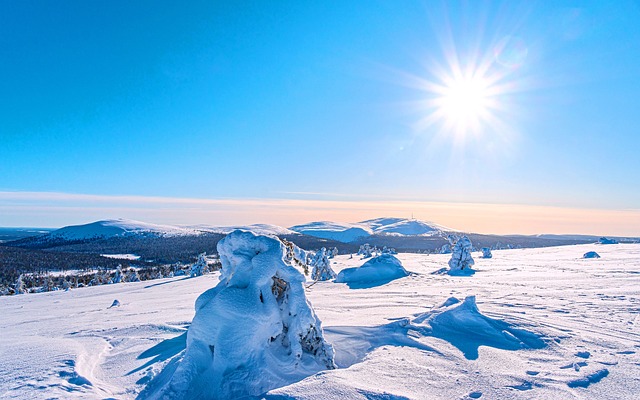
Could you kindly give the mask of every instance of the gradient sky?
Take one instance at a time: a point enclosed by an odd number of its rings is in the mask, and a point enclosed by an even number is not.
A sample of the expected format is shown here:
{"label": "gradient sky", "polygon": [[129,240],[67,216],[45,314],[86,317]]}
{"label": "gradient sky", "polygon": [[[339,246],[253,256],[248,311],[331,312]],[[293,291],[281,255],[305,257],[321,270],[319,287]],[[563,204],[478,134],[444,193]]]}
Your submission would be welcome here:
{"label": "gradient sky", "polygon": [[[474,216],[500,204],[520,210],[521,225],[481,225],[484,232],[529,232],[544,229],[530,218],[542,209],[568,211],[550,214],[546,232],[640,234],[640,3],[636,1],[495,1],[331,1],[321,2],[209,1],[188,3],[153,1],[33,1],[0,2],[0,193],[0,226],[57,226],[119,216],[156,222],[228,224],[255,222],[290,224],[322,219],[354,221],[363,213],[354,211],[353,218],[336,204],[350,203],[346,209],[359,210],[358,204],[379,204],[365,217],[416,213],[415,217],[451,225],[452,220],[426,204],[464,204],[470,222],[454,220],[457,229],[472,229]],[[496,80],[492,120],[470,134],[455,133],[445,121],[423,124],[434,111],[428,104],[435,96],[424,82],[438,83],[457,66],[466,71],[485,67]],[[261,203],[299,201],[295,217],[277,208],[250,206],[257,198]],[[155,198],[188,199],[177,209],[150,206]],[[219,200],[236,204],[236,214],[220,212]],[[501,53],[497,50],[507,40],[518,45],[513,53]],[[583,222],[603,217],[596,233]],[[123,199],[147,198],[145,207]],[[569,226],[551,215],[572,216]],[[117,206],[104,207],[109,198],[118,198]],[[626,213],[627,217],[606,219],[612,213]],[[322,210],[301,205],[326,203]],[[197,199],[204,200],[202,208],[191,207]]]}

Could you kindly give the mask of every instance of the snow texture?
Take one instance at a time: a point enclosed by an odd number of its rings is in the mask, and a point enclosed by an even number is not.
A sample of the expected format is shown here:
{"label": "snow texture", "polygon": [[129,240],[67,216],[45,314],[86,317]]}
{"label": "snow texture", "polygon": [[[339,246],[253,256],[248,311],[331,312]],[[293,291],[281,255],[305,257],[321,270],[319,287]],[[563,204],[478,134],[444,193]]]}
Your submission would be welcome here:
{"label": "snow texture", "polygon": [[354,289],[358,288],[360,289],[383,285],[392,281],[409,275],[398,258],[390,254],[382,254],[369,260],[361,266],[356,268],[348,268],[341,271],[334,282],[341,283],[346,283],[350,288]]}
{"label": "snow texture", "polygon": [[470,268],[475,264],[471,254],[473,247],[467,236],[463,236],[458,239],[453,248],[451,258],[448,263],[449,267],[448,273],[451,275],[470,275],[475,272]]}
{"label": "snow texture", "polygon": [[234,231],[217,244],[222,266],[219,284],[201,295],[196,301],[196,313],[187,335],[186,350],[183,358],[175,370],[168,368],[166,373],[171,375],[165,384],[147,395],[152,398],[158,397],[170,399],[227,399],[259,395],[271,389],[291,383],[322,370],[334,368],[332,347],[324,340],[320,321],[307,301],[302,283],[305,277],[284,260],[286,250],[284,244],[276,238],[256,235],[246,231]]}

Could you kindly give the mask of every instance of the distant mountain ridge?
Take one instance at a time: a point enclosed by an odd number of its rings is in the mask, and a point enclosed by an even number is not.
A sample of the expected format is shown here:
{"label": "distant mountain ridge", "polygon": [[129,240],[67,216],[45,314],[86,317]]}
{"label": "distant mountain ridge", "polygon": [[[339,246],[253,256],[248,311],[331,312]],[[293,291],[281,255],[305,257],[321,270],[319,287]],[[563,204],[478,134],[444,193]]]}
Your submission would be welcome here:
{"label": "distant mountain ridge", "polygon": [[369,236],[378,235],[403,236],[439,236],[446,232],[455,232],[456,230],[433,223],[414,219],[384,217],[353,223],[341,223],[326,221],[319,221],[290,227],[291,230],[302,234],[349,243]]}

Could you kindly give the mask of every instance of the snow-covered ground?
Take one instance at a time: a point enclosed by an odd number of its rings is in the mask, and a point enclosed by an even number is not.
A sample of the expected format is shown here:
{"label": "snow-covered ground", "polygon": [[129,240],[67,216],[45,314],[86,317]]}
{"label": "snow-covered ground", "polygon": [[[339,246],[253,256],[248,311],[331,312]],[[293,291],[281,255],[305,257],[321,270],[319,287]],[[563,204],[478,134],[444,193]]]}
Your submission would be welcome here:
{"label": "snow-covered ground", "polygon": [[[379,286],[357,289],[329,281],[316,283],[304,290],[323,326],[326,339],[333,344],[338,369],[321,372],[296,383],[271,391],[265,397],[271,399],[581,399],[637,399],[640,387],[640,244],[620,245],[584,245],[549,248],[493,251],[493,259],[485,259],[474,253],[476,274],[467,278],[432,273],[446,267],[450,255],[401,254],[397,256],[410,275]],[[91,287],[69,291],[0,297],[0,398],[135,398],[145,384],[185,347],[185,332],[193,317],[195,297],[218,283],[218,273],[194,278],[177,278]],[[336,272],[365,263],[357,256],[341,255],[331,261]],[[588,251],[598,251],[599,259],[581,258]],[[121,305],[109,308],[116,298]]]}

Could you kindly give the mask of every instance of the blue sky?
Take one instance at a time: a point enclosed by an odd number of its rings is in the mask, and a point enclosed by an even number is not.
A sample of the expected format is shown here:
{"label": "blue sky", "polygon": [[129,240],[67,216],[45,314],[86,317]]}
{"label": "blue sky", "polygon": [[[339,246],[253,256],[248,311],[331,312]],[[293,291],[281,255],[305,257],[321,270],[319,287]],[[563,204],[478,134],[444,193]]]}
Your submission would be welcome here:
{"label": "blue sky", "polygon": [[[0,197],[0,225],[58,226],[99,216],[100,204],[84,204],[94,212],[83,212],[76,202],[53,202],[46,193],[202,199],[282,199],[366,202],[397,201],[541,206],[637,212],[640,199],[638,180],[640,139],[640,3],[631,1],[417,2],[406,1],[262,2],[211,1],[190,3],[105,1],[85,2],[19,2],[0,3],[0,193],[41,193],[40,207],[56,204],[49,214],[37,213],[16,196]],[[438,97],[419,82],[441,83],[442,75],[450,75],[453,60],[463,69],[476,70],[482,65],[497,79],[492,118],[500,123],[486,123],[469,133],[457,133],[442,119],[425,126],[421,122],[435,111],[429,102]],[[252,222],[288,223],[331,218],[331,212],[299,214],[300,221],[281,221],[268,208]],[[496,50],[504,39],[518,41],[517,65],[510,65]],[[132,205],[103,210],[104,217],[137,216]],[[165,222],[166,216],[144,214],[155,222]],[[209,216],[207,223],[230,222]],[[437,222],[438,215],[416,215]]]}

